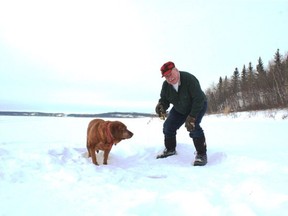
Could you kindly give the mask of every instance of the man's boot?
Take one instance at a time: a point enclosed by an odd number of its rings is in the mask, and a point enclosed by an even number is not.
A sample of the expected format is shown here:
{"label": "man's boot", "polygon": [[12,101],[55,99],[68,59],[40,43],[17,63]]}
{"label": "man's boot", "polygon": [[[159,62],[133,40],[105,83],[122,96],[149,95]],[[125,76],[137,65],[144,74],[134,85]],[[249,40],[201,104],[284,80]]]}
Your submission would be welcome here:
{"label": "man's boot", "polygon": [[193,138],[194,145],[197,152],[194,163],[192,164],[195,166],[203,166],[207,164],[207,150],[206,145],[205,136],[198,138]]}
{"label": "man's boot", "polygon": [[164,142],[166,148],[165,149],[161,154],[157,155],[157,159],[161,158],[165,158],[176,154],[176,136],[172,137],[165,137]]}

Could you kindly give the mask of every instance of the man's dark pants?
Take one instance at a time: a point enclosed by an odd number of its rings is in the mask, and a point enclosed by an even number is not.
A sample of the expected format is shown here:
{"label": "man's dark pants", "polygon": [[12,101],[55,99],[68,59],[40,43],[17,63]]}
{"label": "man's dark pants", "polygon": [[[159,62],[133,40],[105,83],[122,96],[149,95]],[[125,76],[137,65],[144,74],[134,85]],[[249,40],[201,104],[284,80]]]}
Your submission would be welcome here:
{"label": "man's dark pants", "polygon": [[[177,131],[185,122],[188,115],[189,114],[185,115],[181,114],[174,109],[174,106],[170,111],[168,116],[163,126],[163,131],[165,139],[165,145],[168,150],[174,150],[176,147],[176,137]],[[189,133],[189,135],[192,139],[205,137],[204,132],[200,124],[205,113],[207,109],[207,102],[204,102],[204,104],[201,110],[198,114],[196,118],[195,127],[195,129]]]}

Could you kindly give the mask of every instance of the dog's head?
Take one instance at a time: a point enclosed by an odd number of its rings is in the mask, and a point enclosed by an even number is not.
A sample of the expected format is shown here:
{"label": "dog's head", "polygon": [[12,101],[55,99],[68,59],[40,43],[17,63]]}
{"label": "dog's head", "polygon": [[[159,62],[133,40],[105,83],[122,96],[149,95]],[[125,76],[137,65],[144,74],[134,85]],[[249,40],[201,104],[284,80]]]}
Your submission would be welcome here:
{"label": "dog's head", "polygon": [[112,136],[116,139],[122,140],[124,139],[128,139],[132,137],[133,135],[133,133],[132,132],[128,130],[126,125],[119,121],[114,121],[112,122],[111,123],[111,124],[110,128]]}

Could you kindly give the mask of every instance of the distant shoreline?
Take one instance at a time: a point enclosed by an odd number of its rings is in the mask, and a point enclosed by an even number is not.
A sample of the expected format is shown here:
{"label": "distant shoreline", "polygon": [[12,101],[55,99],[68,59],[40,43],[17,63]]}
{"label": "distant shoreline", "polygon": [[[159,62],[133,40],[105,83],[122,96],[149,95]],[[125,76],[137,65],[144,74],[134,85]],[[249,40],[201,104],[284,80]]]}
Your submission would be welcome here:
{"label": "distant shoreline", "polygon": [[58,113],[38,112],[29,112],[9,111],[0,111],[0,116],[29,116],[34,117],[32,116],[53,117],[85,117],[89,118],[93,117],[110,118],[133,118],[150,117],[154,117],[157,115],[153,114],[144,113],[132,112],[112,112],[96,114],[74,114]]}

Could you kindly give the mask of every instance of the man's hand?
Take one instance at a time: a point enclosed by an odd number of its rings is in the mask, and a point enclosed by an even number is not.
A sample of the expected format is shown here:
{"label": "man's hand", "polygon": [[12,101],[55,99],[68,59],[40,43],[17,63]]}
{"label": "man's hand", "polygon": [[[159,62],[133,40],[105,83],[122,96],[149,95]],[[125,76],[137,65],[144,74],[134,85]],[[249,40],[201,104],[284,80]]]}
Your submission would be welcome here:
{"label": "man's hand", "polygon": [[158,115],[160,118],[161,119],[165,120],[166,114],[166,112],[164,108],[162,103],[159,102],[156,107],[155,110],[155,111]]}
{"label": "man's hand", "polygon": [[195,128],[195,123],[196,119],[194,117],[190,116],[189,115],[186,119],[185,126],[188,132],[189,131],[190,132],[194,130]]}

